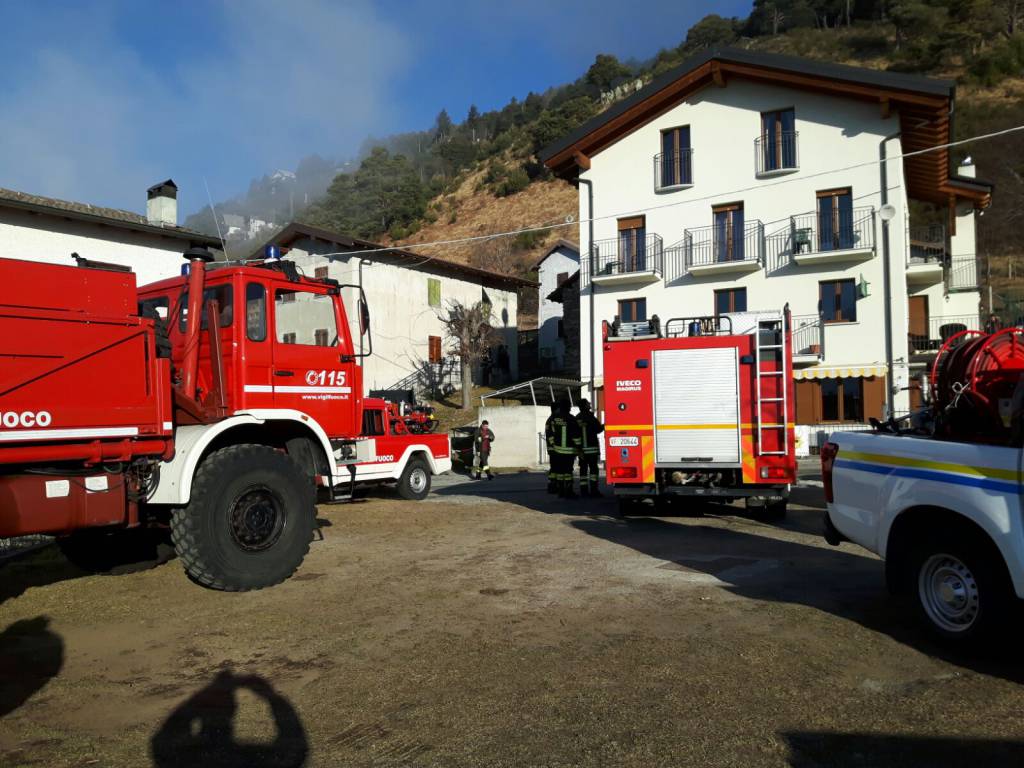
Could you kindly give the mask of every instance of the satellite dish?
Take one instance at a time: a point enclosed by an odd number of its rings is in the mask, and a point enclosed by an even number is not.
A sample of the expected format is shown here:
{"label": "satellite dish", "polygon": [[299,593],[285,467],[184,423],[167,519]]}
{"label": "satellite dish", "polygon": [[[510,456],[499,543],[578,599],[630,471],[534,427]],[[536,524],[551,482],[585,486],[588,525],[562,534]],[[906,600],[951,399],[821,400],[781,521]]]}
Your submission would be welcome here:
{"label": "satellite dish", "polygon": [[879,210],[879,214],[882,220],[886,222],[890,221],[896,216],[896,208],[891,204],[884,204]]}

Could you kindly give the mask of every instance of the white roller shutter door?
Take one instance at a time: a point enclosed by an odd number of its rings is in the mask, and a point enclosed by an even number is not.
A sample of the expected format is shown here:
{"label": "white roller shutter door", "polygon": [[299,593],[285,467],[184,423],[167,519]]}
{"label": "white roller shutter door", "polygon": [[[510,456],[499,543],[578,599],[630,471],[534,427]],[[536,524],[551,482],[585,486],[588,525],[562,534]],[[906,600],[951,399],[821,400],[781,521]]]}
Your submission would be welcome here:
{"label": "white roller shutter door", "polygon": [[657,464],[720,465],[738,465],[740,461],[738,375],[737,348],[658,350],[653,355],[655,402],[655,459]]}

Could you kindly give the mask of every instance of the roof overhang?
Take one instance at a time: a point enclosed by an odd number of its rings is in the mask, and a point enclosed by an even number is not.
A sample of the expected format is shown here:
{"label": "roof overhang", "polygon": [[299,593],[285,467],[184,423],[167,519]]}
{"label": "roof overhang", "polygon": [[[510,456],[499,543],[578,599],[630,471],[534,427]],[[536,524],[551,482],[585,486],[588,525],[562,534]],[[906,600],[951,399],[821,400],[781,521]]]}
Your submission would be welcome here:
{"label": "roof overhang", "polygon": [[474,267],[454,261],[407,250],[401,247],[392,247],[293,221],[252,253],[251,259],[263,258],[267,246],[272,245],[287,247],[299,240],[306,238],[321,241],[339,246],[339,251],[373,251],[361,255],[365,258],[395,258],[406,263],[411,268],[418,268],[451,274],[486,285],[513,290],[520,288],[537,288],[537,282]]}
{"label": "roof overhang", "polygon": [[6,198],[0,198],[0,208],[23,211],[37,215],[49,216],[70,221],[78,221],[112,229],[117,229],[156,236],[186,242],[191,246],[203,246],[219,250],[223,247],[220,239],[181,227],[164,226],[120,219],[68,208],[44,205],[26,200],[17,200]]}
{"label": "roof overhang", "polygon": [[[730,48],[709,49],[659,77],[638,92],[590,120],[564,138],[543,149],[539,158],[557,175],[571,181],[590,166],[592,157],[643,125],[664,113],[705,87],[727,87],[730,80],[736,78],[876,103],[883,117],[898,113],[904,153],[925,149],[950,142],[955,86],[952,81],[935,79]],[[950,195],[970,199],[978,207],[985,207],[990,200],[991,186],[964,186],[949,178],[950,157],[948,148],[904,159],[904,165],[909,197],[944,204]]]}

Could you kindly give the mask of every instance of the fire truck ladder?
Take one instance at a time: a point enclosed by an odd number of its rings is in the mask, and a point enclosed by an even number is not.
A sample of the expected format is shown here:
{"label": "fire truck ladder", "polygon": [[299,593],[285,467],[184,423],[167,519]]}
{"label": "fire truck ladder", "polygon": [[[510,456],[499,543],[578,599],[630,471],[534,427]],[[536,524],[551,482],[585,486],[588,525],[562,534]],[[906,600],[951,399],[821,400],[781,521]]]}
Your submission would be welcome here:
{"label": "fire truck ladder", "polygon": [[[756,389],[757,443],[756,451],[758,455],[786,455],[788,407],[787,396],[787,366],[785,350],[785,337],[784,318],[758,320],[755,348]],[[762,381],[774,377],[782,377],[780,387],[782,397],[762,397]],[[781,430],[780,450],[768,451],[763,449],[763,437],[766,430]],[[764,410],[764,403],[781,403],[781,423],[765,423]],[[782,364],[779,370],[769,371],[762,371],[761,364],[767,351],[770,360],[777,352]],[[766,339],[780,343],[764,343]]]}

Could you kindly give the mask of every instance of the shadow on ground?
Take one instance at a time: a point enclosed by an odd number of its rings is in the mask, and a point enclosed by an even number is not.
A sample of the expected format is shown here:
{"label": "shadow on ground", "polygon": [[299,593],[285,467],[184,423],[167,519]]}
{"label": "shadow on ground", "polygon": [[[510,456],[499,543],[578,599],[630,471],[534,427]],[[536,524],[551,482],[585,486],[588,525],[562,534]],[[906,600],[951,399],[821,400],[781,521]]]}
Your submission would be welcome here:
{"label": "shadow on ground", "polygon": [[126,575],[152,569],[173,559],[175,555],[168,530],[143,530],[119,531],[109,540],[77,547],[66,555],[56,543],[0,561],[0,604],[17,597],[28,589],[74,579],[96,573],[112,576]]}
{"label": "shadow on ground", "polygon": [[840,548],[808,545],[786,539],[730,528],[694,525],[653,518],[571,520],[570,525],[587,534],[626,547],[664,562],[661,568],[704,573],[717,577],[728,592],[755,600],[807,606],[852,622],[955,664],[1015,682],[1024,682],[1024,666],[1011,650],[974,654],[952,650],[934,643],[918,628],[900,602],[889,596],[884,584],[884,570],[881,561],[861,554],[851,544]]}
{"label": "shadow on ground", "polygon": [[62,637],[49,628],[50,619],[44,616],[14,622],[0,633],[0,714],[2,718],[20,707],[61,671],[64,661],[64,643]]}
{"label": "shadow on ground", "polygon": [[[299,768],[307,763],[309,747],[306,731],[295,708],[263,678],[256,675],[239,676],[228,670],[223,670],[206,686],[177,707],[150,740],[151,754],[155,768],[190,768],[206,765],[222,768]],[[244,689],[259,697],[267,707],[273,720],[275,735],[272,740],[264,743],[241,742],[235,736],[235,719],[238,708],[237,693]]]}
{"label": "shadow on ground", "polygon": [[1011,740],[986,740],[955,737],[918,737],[864,733],[789,732],[781,734],[790,747],[789,763],[796,768],[932,768],[939,766],[946,768],[975,768],[979,766],[1005,766],[1020,765],[1024,749],[1024,742]]}

